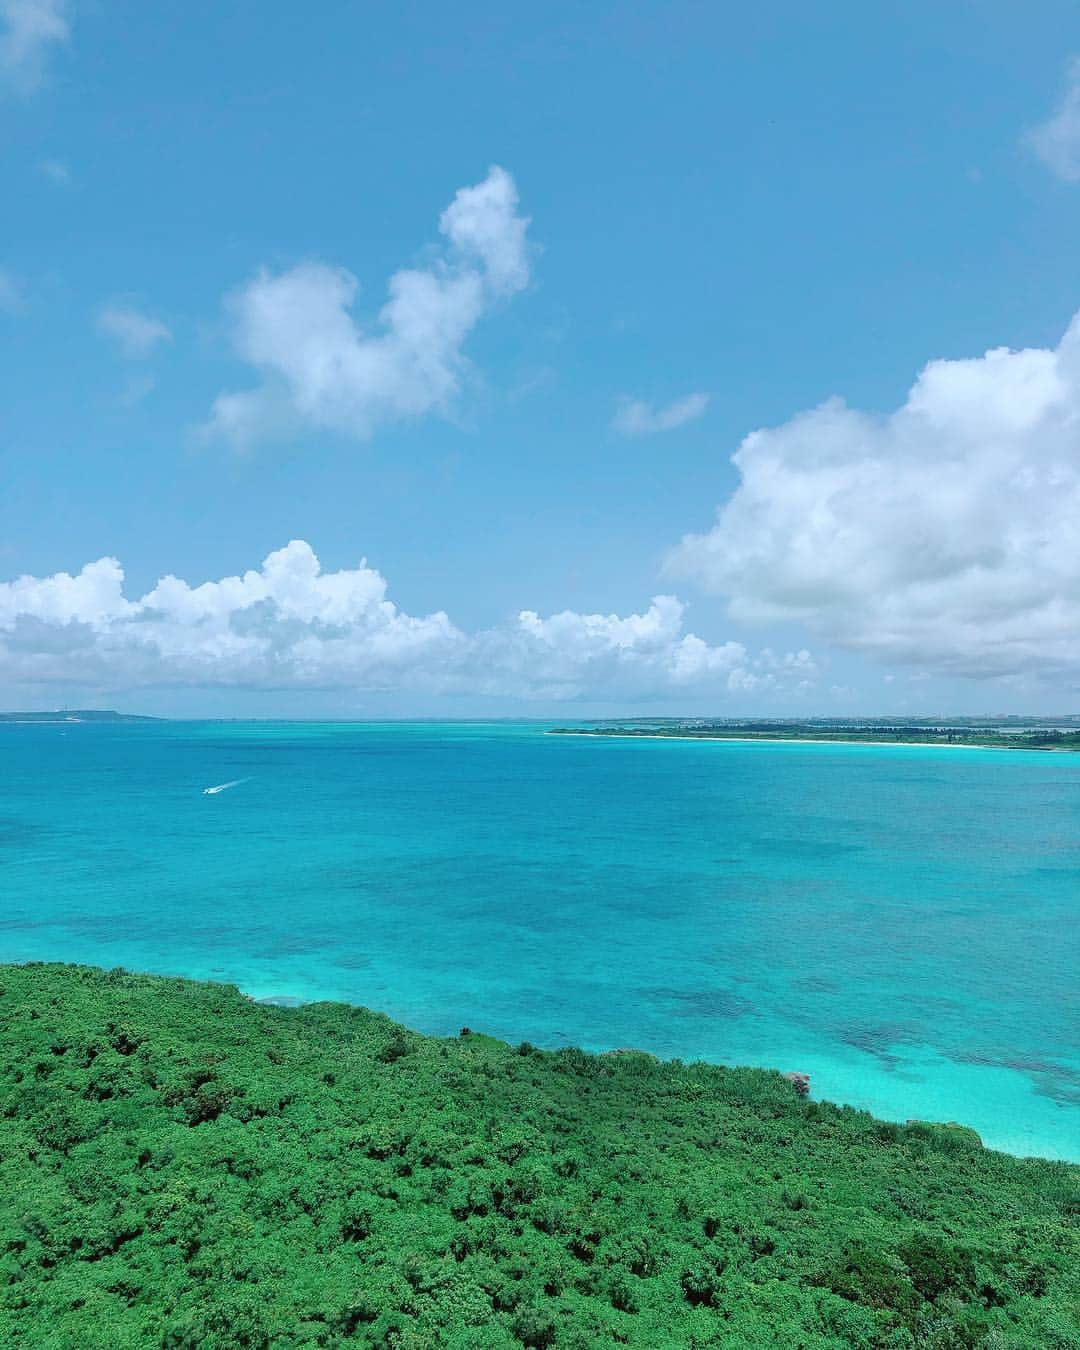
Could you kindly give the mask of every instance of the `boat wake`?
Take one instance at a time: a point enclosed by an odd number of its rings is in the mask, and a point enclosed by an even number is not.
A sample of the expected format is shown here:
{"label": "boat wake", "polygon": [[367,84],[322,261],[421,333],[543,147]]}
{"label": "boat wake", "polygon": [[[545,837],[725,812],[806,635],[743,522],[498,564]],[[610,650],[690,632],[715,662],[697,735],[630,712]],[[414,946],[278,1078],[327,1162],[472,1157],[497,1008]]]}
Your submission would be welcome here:
{"label": "boat wake", "polygon": [[217,785],[207,787],[203,789],[203,795],[214,795],[222,792],[226,790],[250,781],[250,777],[245,779],[233,780]]}

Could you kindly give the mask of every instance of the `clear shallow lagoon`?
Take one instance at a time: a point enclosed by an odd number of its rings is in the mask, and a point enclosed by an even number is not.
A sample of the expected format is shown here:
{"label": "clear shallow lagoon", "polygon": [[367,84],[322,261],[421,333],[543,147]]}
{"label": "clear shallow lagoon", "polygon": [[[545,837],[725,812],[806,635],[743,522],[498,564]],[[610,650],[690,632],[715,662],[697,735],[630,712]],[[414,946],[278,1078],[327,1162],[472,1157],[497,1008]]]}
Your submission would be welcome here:
{"label": "clear shallow lagoon", "polygon": [[[257,997],[336,998],[375,1007],[422,1031],[453,1034],[464,1024],[514,1041],[646,1048],[659,1054],[811,1072],[814,1095],[864,1106],[885,1117],[960,1120],[1000,1149],[1080,1160],[1080,755],[899,746],[713,743],[549,737],[535,724],[162,724],[0,726],[0,960],[67,960],[232,981]],[[204,787],[246,778],[215,796]]]}

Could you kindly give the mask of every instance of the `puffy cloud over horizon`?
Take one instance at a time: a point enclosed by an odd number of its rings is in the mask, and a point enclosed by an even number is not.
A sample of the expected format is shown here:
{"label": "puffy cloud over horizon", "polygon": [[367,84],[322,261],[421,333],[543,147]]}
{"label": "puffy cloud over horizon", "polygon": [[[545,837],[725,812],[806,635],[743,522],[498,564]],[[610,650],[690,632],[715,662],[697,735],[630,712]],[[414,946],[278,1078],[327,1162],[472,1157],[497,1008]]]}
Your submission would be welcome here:
{"label": "puffy cloud over horizon", "polygon": [[0,82],[21,93],[31,93],[43,80],[47,57],[52,47],[67,40],[70,34],[65,0],[0,0],[0,21],[4,22],[0,34]]}
{"label": "puffy cloud over horizon", "polygon": [[380,424],[446,409],[459,389],[468,364],[462,346],[475,324],[499,302],[523,290],[529,281],[528,219],[517,214],[518,194],[512,177],[497,165],[480,184],[459,190],[438,221],[445,248],[428,267],[398,270],[388,280],[389,295],[369,333],[352,314],[360,284],[347,269],[309,260],[277,274],[264,269],[227,299],[235,350],[263,376],[260,386],[217,396],[206,431],[242,448],[286,431],[307,427],[364,439]]}
{"label": "puffy cloud over horizon", "polygon": [[354,568],[325,573],[309,543],[296,539],[268,556],[258,570],[196,585],[168,575],[138,600],[125,596],[123,568],[115,558],[100,558],[78,572],[0,583],[0,664],[10,683],[29,685],[76,682],[83,688],[130,689],[178,685],[259,690],[339,689],[366,692],[397,690],[532,699],[572,700],[590,696],[641,696],[698,690],[713,694],[809,687],[817,671],[809,652],[751,654],[737,641],[714,646],[684,629],[684,605],[673,596],[657,595],[643,613],[625,616],[563,612],[546,617],[525,609],[503,625],[471,634],[459,629],[442,610],[418,618],[405,613],[388,598],[385,578],[364,562]]}
{"label": "puffy cloud over horizon", "polygon": [[730,615],[737,620],[799,621],[817,638],[885,663],[971,678],[1026,677],[1080,681],[1080,320],[1077,315],[1056,349],[994,349],[975,359],[932,361],[923,368],[902,406],[888,416],[860,412],[835,397],[781,425],[749,434],[732,458],[742,480],[706,533],[686,535],[665,562],[667,576],[694,579],[708,592],[727,597]]}

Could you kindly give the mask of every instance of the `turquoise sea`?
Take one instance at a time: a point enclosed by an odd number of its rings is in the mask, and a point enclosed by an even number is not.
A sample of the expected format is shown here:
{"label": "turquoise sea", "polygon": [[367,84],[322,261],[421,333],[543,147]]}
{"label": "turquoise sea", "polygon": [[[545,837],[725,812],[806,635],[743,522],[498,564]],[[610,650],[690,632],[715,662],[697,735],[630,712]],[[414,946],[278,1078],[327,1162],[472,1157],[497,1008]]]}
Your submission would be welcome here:
{"label": "turquoise sea", "polygon": [[[545,1046],[640,1047],[658,1054],[810,1072],[815,1096],[855,1104],[887,1117],[962,1121],[1000,1149],[1080,1160],[1080,755],[939,748],[629,741],[547,736],[538,724],[179,723],[0,725],[0,960],[67,960],[231,981],[258,998],[339,999],[371,1005],[424,1032],[455,1033],[463,1026]],[[215,795],[203,788],[242,779]]]}

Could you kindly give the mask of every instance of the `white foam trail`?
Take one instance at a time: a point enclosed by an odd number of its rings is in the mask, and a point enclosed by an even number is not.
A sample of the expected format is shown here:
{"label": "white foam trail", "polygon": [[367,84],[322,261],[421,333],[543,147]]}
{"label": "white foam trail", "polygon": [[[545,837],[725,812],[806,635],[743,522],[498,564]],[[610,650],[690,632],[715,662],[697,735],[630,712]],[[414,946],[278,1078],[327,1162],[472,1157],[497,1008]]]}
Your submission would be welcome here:
{"label": "white foam trail", "polygon": [[245,779],[234,780],[214,786],[209,786],[203,790],[203,795],[213,795],[250,781],[250,777]]}

